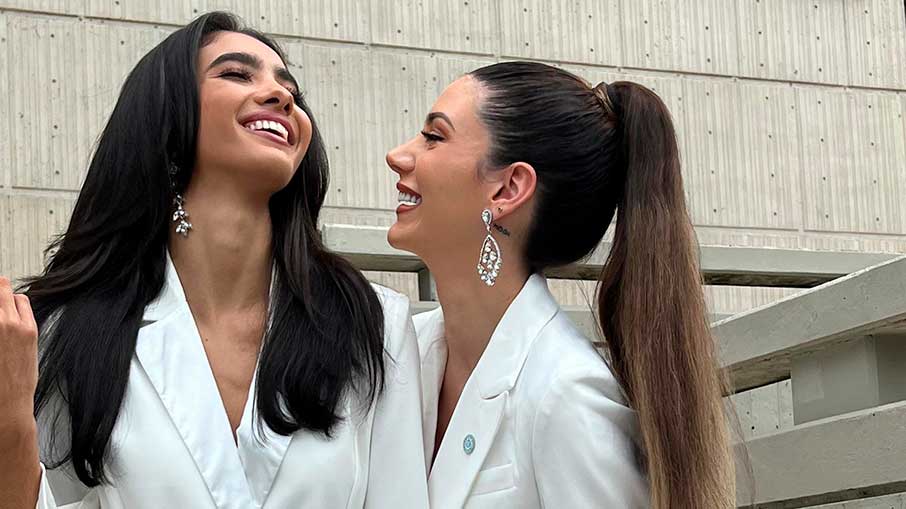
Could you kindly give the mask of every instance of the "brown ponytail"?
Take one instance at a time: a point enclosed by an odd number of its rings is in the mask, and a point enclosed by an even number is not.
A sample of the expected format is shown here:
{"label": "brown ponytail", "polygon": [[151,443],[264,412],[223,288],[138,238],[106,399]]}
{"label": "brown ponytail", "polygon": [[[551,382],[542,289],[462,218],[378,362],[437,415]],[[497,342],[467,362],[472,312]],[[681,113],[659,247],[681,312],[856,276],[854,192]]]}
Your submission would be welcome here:
{"label": "brown ponytail", "polygon": [[520,160],[532,165],[537,175],[536,204],[524,254],[528,266],[535,271],[577,261],[596,249],[616,213],[616,238],[599,283],[598,314],[610,353],[612,367],[639,416],[653,509],[720,509],[735,506],[734,472],[730,452],[728,428],[723,415],[722,386],[706,314],[693,230],[686,208],[675,133],[666,107],[651,90],[628,82],[592,87],[572,73],[538,62],[504,62],[479,69],[469,74],[483,86],[479,116],[491,134],[489,167],[502,167]]}
{"label": "brown ponytail", "polygon": [[716,351],[707,320],[693,228],[686,207],[675,132],[666,106],[653,92],[632,82],[619,82],[606,87],[616,112],[625,170],[624,193],[618,204],[614,242],[598,286],[598,315],[608,346],[612,367],[639,415],[651,490],[652,508],[723,508],[735,506],[734,472],[730,451],[730,441],[721,399],[724,385],[717,366]]}

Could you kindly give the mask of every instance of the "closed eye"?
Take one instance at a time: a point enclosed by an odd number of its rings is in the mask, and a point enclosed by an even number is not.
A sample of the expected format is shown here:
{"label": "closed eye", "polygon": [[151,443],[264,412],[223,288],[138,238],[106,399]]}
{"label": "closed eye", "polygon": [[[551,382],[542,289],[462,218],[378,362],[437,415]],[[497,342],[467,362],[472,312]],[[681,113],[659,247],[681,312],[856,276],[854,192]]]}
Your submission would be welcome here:
{"label": "closed eye", "polygon": [[291,94],[296,105],[300,107],[302,106],[304,98],[304,94],[299,90],[289,87],[286,88]]}
{"label": "closed eye", "polygon": [[250,81],[252,77],[251,73],[241,70],[227,70],[220,74],[221,77],[225,77],[233,79],[239,79],[243,81]]}
{"label": "closed eye", "polygon": [[[243,81],[248,82],[252,81],[253,77],[252,73],[244,70],[226,70],[219,75],[220,77]],[[294,102],[301,107],[304,97],[303,93],[293,87],[287,86],[286,88],[293,98]]]}
{"label": "closed eye", "polygon": [[444,140],[444,138],[435,134],[425,131],[421,131],[421,135],[429,142],[439,142]]}

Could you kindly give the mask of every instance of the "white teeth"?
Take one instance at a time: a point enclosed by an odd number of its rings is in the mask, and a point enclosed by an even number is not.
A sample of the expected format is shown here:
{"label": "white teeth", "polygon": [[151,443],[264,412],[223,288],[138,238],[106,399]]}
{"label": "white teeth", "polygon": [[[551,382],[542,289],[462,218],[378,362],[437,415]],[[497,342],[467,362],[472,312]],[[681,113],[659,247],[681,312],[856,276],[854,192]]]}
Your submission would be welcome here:
{"label": "white teeth", "polygon": [[398,196],[398,200],[401,204],[413,206],[417,206],[421,202],[421,198],[414,195],[403,192],[400,192]]}
{"label": "white teeth", "polygon": [[271,130],[279,134],[284,140],[288,141],[289,132],[283,125],[278,122],[267,120],[259,120],[247,123],[244,127],[251,130]]}
{"label": "white teeth", "polygon": [[281,124],[276,122],[271,122],[272,126],[272,129],[279,133],[284,139],[284,140],[288,140],[288,132],[286,128]]}

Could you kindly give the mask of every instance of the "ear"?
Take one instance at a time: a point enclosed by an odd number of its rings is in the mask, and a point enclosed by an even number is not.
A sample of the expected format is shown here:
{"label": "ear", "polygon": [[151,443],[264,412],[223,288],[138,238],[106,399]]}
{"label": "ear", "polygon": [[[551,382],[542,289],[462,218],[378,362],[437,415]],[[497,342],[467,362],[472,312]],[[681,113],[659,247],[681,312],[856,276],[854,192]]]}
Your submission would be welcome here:
{"label": "ear", "polygon": [[494,194],[491,198],[491,206],[495,219],[501,219],[510,215],[519,209],[534,196],[537,179],[535,170],[530,164],[522,162],[516,162],[503,169],[495,172],[498,177],[494,182]]}

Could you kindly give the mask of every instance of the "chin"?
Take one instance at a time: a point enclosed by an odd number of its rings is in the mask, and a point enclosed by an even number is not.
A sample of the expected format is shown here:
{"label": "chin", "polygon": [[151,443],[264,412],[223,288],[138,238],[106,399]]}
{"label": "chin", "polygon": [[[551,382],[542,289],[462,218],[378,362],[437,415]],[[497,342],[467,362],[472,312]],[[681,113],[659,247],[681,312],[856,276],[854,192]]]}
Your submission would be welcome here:
{"label": "chin", "polygon": [[407,232],[405,227],[398,222],[396,222],[389,228],[387,238],[389,244],[396,249],[402,250],[414,253],[416,252],[412,249],[411,232]]}

